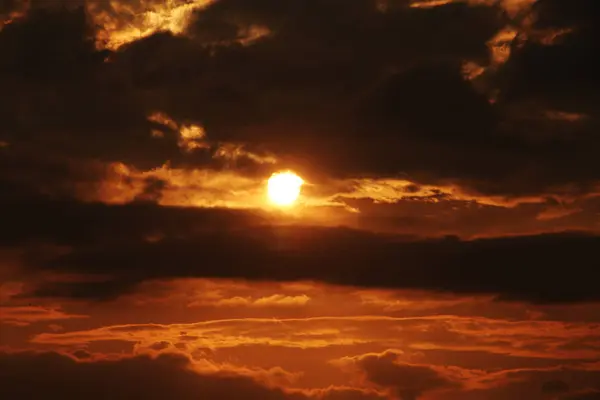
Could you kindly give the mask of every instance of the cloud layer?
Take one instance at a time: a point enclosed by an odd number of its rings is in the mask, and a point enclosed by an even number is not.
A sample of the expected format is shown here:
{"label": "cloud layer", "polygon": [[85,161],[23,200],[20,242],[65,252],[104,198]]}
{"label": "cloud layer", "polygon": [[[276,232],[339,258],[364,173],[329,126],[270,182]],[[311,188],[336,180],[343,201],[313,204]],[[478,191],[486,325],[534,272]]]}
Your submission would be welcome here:
{"label": "cloud layer", "polygon": [[[104,279],[43,283],[33,294],[45,296],[88,297],[92,298],[118,295],[133,290],[136,284],[151,279],[190,277],[236,278],[258,280],[314,280],[337,284],[373,287],[428,289],[462,293],[496,294],[505,299],[523,299],[536,302],[563,302],[597,300],[597,266],[594,257],[599,238],[583,233],[545,234],[531,236],[481,239],[467,241],[454,237],[421,239],[342,228],[273,224],[269,218],[243,212],[159,207],[144,204],[123,206],[85,205],[59,202],[25,206],[25,214],[13,213],[9,218],[17,228],[5,234],[4,243],[24,248],[21,258],[23,271],[30,273],[62,273],[96,275]],[[30,244],[39,241],[52,246],[45,249]]]}

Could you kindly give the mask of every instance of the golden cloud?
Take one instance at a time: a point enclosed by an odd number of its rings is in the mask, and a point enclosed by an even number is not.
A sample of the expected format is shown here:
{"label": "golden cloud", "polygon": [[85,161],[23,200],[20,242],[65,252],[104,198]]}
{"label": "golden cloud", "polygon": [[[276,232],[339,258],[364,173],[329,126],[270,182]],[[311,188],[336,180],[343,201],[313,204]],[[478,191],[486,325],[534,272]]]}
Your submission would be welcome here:
{"label": "golden cloud", "polygon": [[210,294],[207,299],[194,301],[188,304],[189,307],[206,306],[229,307],[293,307],[304,306],[310,301],[310,297],[305,295],[293,296],[287,296],[279,294],[275,294],[270,296],[257,298],[236,296],[236,297],[214,299],[214,294]]}
{"label": "golden cloud", "polygon": [[126,1],[112,1],[92,0],[87,2],[87,11],[95,25],[100,27],[97,37],[97,47],[115,50],[123,45],[151,35],[159,31],[168,31],[174,34],[183,34],[194,10],[203,8],[211,4],[213,0],[171,0],[165,1],[148,0]]}
{"label": "golden cloud", "polygon": [[333,346],[355,346],[360,344],[377,343],[400,349],[423,350],[481,351],[493,354],[509,354],[513,356],[558,359],[592,359],[600,357],[600,351],[592,345],[571,349],[566,345],[572,342],[584,343],[598,339],[594,326],[583,323],[567,323],[548,321],[511,321],[477,317],[463,317],[439,315],[409,318],[380,316],[316,317],[302,318],[246,318],[210,321],[187,324],[134,324],[109,326],[88,330],[57,333],[40,333],[31,340],[35,344],[49,344],[65,346],[79,346],[100,341],[124,341],[149,347],[158,341],[192,344],[196,347],[216,349],[253,345],[264,345],[306,349]]}

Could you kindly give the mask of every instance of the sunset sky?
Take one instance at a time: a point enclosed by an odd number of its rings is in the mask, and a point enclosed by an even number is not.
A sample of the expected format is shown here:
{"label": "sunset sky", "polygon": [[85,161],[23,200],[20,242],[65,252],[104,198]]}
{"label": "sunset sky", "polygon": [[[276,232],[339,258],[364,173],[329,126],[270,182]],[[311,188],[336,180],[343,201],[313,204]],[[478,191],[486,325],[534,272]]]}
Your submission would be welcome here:
{"label": "sunset sky", "polygon": [[163,400],[600,400],[600,60],[600,1],[587,0],[0,0],[0,399]]}

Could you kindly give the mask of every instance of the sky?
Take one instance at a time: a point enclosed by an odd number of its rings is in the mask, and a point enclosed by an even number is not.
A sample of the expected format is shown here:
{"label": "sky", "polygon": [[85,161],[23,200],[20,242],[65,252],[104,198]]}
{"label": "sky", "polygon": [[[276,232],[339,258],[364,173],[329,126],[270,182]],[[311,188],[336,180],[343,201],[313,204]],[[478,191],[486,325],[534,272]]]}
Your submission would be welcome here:
{"label": "sky", "polygon": [[[600,64],[595,55],[600,49],[600,3],[589,0],[0,0],[0,399],[413,400],[600,400],[600,156]],[[272,175],[283,172],[295,174],[301,193],[290,205],[280,205],[269,195]]]}

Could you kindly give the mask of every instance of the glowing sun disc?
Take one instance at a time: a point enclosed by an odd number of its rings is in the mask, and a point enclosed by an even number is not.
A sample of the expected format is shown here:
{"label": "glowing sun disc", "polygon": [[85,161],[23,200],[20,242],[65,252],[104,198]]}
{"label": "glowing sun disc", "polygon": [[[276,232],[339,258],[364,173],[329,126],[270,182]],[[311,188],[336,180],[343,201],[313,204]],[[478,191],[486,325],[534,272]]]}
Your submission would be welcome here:
{"label": "glowing sun disc", "polygon": [[296,201],[300,194],[301,188],[304,182],[298,175],[288,171],[289,172],[281,172],[273,174],[269,179],[267,185],[267,193],[270,201],[275,204],[281,206],[290,206]]}

